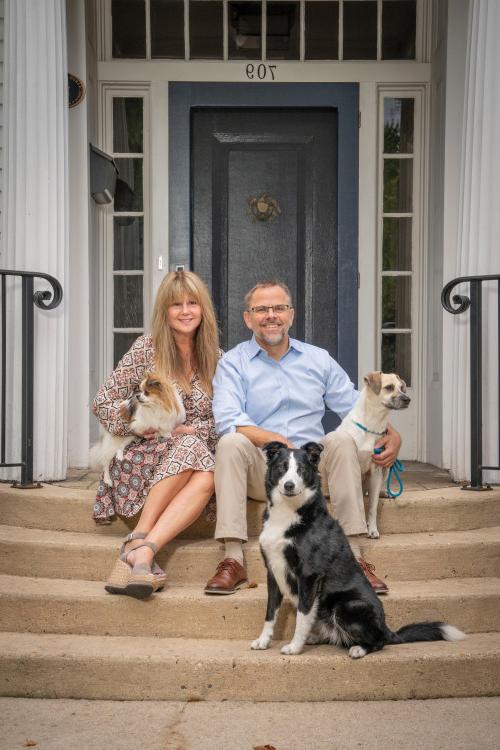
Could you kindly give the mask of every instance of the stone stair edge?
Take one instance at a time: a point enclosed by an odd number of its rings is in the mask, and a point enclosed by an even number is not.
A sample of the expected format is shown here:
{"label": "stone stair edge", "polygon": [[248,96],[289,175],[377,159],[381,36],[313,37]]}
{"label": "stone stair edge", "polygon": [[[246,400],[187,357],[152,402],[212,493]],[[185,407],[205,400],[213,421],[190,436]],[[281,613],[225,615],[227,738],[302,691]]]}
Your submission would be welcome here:
{"label": "stone stair edge", "polygon": [[[437,544],[448,545],[463,542],[469,544],[473,542],[500,542],[500,525],[480,528],[456,531],[414,532],[381,535],[380,539],[372,540],[367,538],[362,541],[363,549],[369,550],[380,547],[389,547],[424,546],[428,544]],[[21,541],[40,543],[54,543],[88,547],[109,548],[119,546],[119,541],[116,535],[107,535],[88,532],[71,532],[59,530],[38,529],[0,524],[0,544],[4,542]],[[177,538],[167,545],[172,548],[210,548],[214,546],[223,546],[212,538],[189,539]],[[248,549],[258,546],[258,536],[250,538],[245,546]]]}

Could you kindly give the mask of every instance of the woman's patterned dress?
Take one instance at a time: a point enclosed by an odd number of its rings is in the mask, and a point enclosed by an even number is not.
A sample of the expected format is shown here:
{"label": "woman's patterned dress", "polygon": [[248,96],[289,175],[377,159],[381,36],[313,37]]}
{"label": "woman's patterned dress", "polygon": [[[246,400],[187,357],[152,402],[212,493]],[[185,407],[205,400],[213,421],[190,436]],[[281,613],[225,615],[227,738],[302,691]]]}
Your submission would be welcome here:
{"label": "woman's patterned dress", "polygon": [[[197,433],[149,440],[139,439],[131,444],[125,452],[123,461],[113,460],[110,472],[113,484],[111,488],[101,480],[98,487],[93,516],[97,523],[108,523],[115,514],[127,517],[134,516],[141,510],[152,486],[162,479],[178,474],[186,470],[213,471],[215,463],[214,456],[217,440],[209,395],[204,390],[195,372],[191,382],[191,393],[187,394],[176,384],[184,405],[186,416],[185,424],[193,426]],[[138,387],[146,372],[154,370],[154,352],[151,336],[140,336],[120,361],[116,368],[97,393],[93,405],[93,411],[103,426],[112,433],[118,435],[127,434],[127,429],[120,417],[118,409],[120,402],[129,397]]]}

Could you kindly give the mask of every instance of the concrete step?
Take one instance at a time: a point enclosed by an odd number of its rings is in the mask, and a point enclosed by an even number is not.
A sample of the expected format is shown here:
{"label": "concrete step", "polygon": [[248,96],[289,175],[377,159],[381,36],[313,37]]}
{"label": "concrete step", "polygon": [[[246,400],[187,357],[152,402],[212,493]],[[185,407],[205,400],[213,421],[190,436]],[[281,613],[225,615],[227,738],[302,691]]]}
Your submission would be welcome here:
{"label": "concrete step", "polygon": [[213,700],[288,701],[369,700],[497,695],[500,683],[500,633],[472,634],[462,641],[408,644],[388,647],[357,661],[350,660],[346,652],[330,646],[308,647],[301,656],[282,656],[276,641],[268,651],[251,652],[248,641],[71,635],[2,633],[0,637],[0,695],[28,697],[134,700]]}
{"label": "concrete step", "polygon": [[[377,574],[389,582],[400,580],[422,580],[448,578],[500,577],[500,526],[467,531],[403,534],[390,534],[378,540],[367,540],[363,546],[365,557],[377,567]],[[102,581],[106,578],[117,556],[118,542],[117,538],[102,535],[31,529],[9,526],[0,526],[0,573],[13,575]],[[171,581],[177,584],[191,582],[202,584],[212,575],[221,557],[221,547],[212,540],[175,540],[158,557],[160,564],[165,565]],[[257,540],[248,541],[245,551],[249,578],[262,583],[265,577]]]}
{"label": "concrete step", "polygon": [[[440,489],[406,492],[397,500],[381,502],[379,527],[382,534],[463,530],[500,525],[500,489],[483,492],[462,491],[458,486]],[[125,535],[129,528],[122,519],[116,519],[110,526],[96,527],[91,517],[92,508],[95,496],[94,491],[73,489],[44,484],[39,490],[16,490],[5,484],[0,484],[0,523],[23,527],[89,533]],[[182,538],[211,538],[215,527],[203,515],[182,534]],[[260,533],[263,504],[249,499],[247,513],[250,537]]]}
{"label": "concrete step", "polygon": [[[102,582],[19,577],[5,575],[0,577],[0,631],[93,635],[177,637],[213,639],[253,639],[259,634],[264,620],[267,596],[266,585],[245,589],[232,596],[206,596],[200,586],[171,586],[146,601],[139,601],[123,596],[115,596],[105,593]],[[426,581],[400,581],[392,584],[390,595],[383,598],[388,623],[394,630],[411,622],[426,620],[443,620],[458,627],[465,632],[500,631],[500,578],[450,579]],[[295,626],[295,612],[288,602],[283,602],[276,628],[276,638],[290,640]]]}

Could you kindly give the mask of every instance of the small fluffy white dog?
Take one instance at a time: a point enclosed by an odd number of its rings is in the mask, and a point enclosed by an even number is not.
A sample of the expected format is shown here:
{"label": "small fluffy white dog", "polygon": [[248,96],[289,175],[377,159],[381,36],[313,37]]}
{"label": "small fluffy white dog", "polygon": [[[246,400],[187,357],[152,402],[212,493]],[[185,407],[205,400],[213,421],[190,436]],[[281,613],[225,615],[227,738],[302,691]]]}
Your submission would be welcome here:
{"label": "small fluffy white dog", "polygon": [[388,374],[381,372],[371,372],[364,377],[365,385],[356,404],[343,420],[338,429],[349,433],[355,441],[364,485],[367,483],[369,502],[367,522],[369,538],[379,538],[377,523],[377,512],[380,494],[384,481],[387,477],[388,470],[376,464],[372,460],[375,443],[386,434],[390,411],[407,408],[411,400],[406,393],[406,383],[396,374]]}
{"label": "small fluffy white dog", "polygon": [[142,437],[145,432],[156,431],[160,437],[170,437],[174,427],[185,421],[186,417],[184,407],[175,386],[171,383],[161,379],[154,373],[148,373],[139,385],[139,391],[126,400],[122,401],[119,407],[120,416],[127,425],[131,433],[124,436],[114,435],[103,428],[99,442],[94,445],[90,452],[90,465],[92,469],[103,471],[103,480],[109,486],[113,485],[110,474],[110,463],[115,457],[119,460],[123,460],[125,449],[138,437]]}

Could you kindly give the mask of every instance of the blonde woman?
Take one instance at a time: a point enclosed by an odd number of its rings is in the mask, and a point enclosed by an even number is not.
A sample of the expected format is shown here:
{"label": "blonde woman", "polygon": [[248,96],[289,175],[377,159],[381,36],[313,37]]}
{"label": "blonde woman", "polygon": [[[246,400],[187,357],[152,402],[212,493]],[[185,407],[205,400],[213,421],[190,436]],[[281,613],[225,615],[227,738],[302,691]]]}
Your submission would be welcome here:
{"label": "blonde woman", "polygon": [[186,422],[175,429],[171,438],[165,439],[148,433],[128,447],[122,462],[115,459],[111,466],[112,487],[100,481],[93,513],[96,523],[108,523],[115,514],[126,518],[140,515],[134,532],[127,536],[106,586],[109,592],[144,598],[165,585],[166,575],[154,560],[155,554],[199,516],[214,492],[214,454],[217,440],[211,406],[212,380],[220,353],[218,342],[218,330],[212,302],[206,286],[196,274],[186,271],[167,273],[159,288],[154,307],[150,334],[138,338],[97,393],[93,406],[94,413],[107,430],[119,436],[127,432],[118,412],[119,403],[134,392],[147,371],[154,371],[174,382],[185,406]]}

